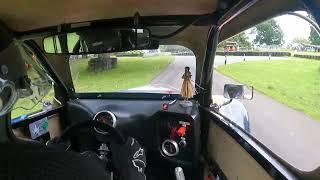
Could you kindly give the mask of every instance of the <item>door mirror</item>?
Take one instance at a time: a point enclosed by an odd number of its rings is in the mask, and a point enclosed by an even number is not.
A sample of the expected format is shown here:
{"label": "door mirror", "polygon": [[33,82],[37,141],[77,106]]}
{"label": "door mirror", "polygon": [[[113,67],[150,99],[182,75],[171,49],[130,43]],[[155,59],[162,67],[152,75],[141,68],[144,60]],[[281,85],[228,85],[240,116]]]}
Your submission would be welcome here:
{"label": "door mirror", "polygon": [[225,84],[224,87],[224,96],[225,98],[234,99],[246,99],[251,100],[253,97],[253,89],[252,85],[251,87],[243,85]]}
{"label": "door mirror", "polygon": [[149,36],[150,34],[149,29],[134,29],[130,28],[124,29],[125,28],[119,29],[95,28],[88,28],[90,29],[79,30],[64,34],[58,34],[46,37],[43,41],[44,49],[46,53],[55,54],[93,54],[106,53],[128,51],[133,50],[152,49],[156,49],[159,47],[159,43],[151,40]]}

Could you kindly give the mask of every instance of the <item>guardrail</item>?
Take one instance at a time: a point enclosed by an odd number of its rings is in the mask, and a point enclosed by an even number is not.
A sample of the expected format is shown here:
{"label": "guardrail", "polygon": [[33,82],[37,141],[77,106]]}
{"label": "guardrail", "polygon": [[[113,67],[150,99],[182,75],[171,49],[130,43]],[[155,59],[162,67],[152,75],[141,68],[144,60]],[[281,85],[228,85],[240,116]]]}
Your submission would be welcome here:
{"label": "guardrail", "polygon": [[225,55],[230,56],[245,56],[243,55],[248,56],[274,56],[278,57],[283,56],[291,56],[291,53],[289,52],[266,52],[250,51],[236,51],[234,52],[216,52],[216,55],[225,56]]}
{"label": "guardrail", "polygon": [[294,54],[294,57],[303,58],[309,59],[320,60],[320,56],[314,55],[308,55],[298,54]]}
{"label": "guardrail", "polygon": [[193,56],[195,55],[191,52],[179,52],[177,53],[171,53],[172,55],[179,56]]}

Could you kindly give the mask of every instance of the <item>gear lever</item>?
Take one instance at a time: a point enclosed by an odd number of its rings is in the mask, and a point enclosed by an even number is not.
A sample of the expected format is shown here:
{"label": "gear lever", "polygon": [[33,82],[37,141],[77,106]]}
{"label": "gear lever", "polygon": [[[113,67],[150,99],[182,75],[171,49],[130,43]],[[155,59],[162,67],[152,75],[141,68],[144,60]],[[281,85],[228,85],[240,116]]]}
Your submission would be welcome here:
{"label": "gear lever", "polygon": [[185,180],[185,176],[182,168],[180,167],[176,167],[175,170],[174,174],[175,173],[176,180]]}

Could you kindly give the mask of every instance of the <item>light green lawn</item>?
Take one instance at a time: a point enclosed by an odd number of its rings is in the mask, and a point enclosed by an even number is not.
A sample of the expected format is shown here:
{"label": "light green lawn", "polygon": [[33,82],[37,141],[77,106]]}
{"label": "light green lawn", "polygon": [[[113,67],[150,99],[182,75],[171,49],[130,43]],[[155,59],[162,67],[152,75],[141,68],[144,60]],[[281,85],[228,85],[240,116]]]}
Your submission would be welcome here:
{"label": "light green lawn", "polygon": [[88,59],[84,60],[74,60],[70,62],[71,70],[75,87],[76,92],[109,92],[123,90],[136,87],[143,86],[148,84],[159,74],[174,60],[174,56],[156,56],[154,57],[126,57],[118,58],[118,62],[117,67],[108,71],[103,72],[99,73],[89,72],[87,70]]}
{"label": "light green lawn", "polygon": [[297,110],[304,112],[314,118],[320,120],[320,61],[294,58],[290,58],[290,60],[254,61],[230,64],[225,66],[219,66],[218,71],[244,84],[254,86],[255,89]]}
{"label": "light green lawn", "polygon": [[320,52],[291,52],[294,54],[298,54],[301,55],[299,54],[303,55],[307,55],[320,56]]}
{"label": "light green lawn", "polygon": [[[33,103],[30,99],[26,98],[22,98],[24,99],[18,99],[18,100],[13,109],[11,115],[12,118],[15,118],[25,114],[33,113],[38,111],[42,110],[43,104],[42,106],[42,102],[38,102],[37,104]],[[43,99],[43,101],[47,101],[51,102],[53,101],[54,93],[53,88]],[[21,108],[22,107],[24,108]]]}
{"label": "light green lawn", "polygon": [[[58,37],[59,36],[51,36],[44,39],[44,50],[48,53],[62,53],[60,43]],[[68,33],[67,36],[67,43],[69,52],[73,52],[72,51],[74,47],[78,41],[80,36],[75,33]],[[55,44],[56,42],[57,52],[55,52],[54,45],[53,37],[54,38],[56,39]]]}

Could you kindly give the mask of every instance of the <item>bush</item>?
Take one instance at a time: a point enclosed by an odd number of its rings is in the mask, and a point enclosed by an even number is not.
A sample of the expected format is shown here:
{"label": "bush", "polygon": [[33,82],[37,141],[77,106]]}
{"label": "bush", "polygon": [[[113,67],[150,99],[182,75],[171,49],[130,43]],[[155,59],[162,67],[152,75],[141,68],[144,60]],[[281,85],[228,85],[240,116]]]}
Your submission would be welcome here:
{"label": "bush", "polygon": [[122,56],[133,57],[142,57],[144,55],[144,51],[142,50],[131,50],[133,51],[129,51],[118,53],[117,54],[118,57],[124,57]]}

